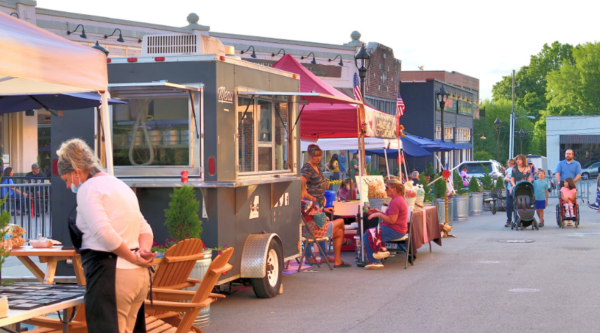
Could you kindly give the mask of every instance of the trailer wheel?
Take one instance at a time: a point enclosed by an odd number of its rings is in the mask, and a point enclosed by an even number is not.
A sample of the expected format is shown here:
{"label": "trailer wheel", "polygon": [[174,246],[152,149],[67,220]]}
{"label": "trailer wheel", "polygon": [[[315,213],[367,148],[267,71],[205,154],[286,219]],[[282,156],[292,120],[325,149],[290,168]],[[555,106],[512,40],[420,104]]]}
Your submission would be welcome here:
{"label": "trailer wheel", "polygon": [[265,264],[266,270],[264,278],[254,278],[250,279],[251,284],[255,293],[258,298],[270,298],[275,297],[278,293],[281,285],[283,266],[283,252],[280,244],[275,239],[271,239],[267,253],[266,266]]}

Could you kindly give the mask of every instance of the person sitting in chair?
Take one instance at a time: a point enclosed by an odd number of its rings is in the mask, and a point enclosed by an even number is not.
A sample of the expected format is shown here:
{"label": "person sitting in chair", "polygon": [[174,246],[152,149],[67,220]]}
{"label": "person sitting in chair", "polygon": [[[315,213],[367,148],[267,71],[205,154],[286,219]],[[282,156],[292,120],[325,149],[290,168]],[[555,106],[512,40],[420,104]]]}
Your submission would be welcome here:
{"label": "person sitting in chair", "polygon": [[[373,208],[368,211],[369,219],[379,218],[381,223],[379,228],[372,228],[366,231],[363,236],[367,256],[371,263],[364,267],[368,270],[379,270],[384,268],[380,260],[390,255],[388,251],[383,251],[375,253],[375,248],[379,247],[385,242],[400,238],[408,233],[408,207],[404,197],[405,192],[404,185],[395,179],[391,179],[386,182],[386,195],[392,199],[385,213]],[[365,242],[369,238],[369,245]]]}

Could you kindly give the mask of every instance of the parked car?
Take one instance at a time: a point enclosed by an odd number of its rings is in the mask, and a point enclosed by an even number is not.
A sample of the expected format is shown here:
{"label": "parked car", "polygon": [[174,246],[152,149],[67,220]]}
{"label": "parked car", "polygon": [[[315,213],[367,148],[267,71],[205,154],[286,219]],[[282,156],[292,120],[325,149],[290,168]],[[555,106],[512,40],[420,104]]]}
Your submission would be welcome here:
{"label": "parked car", "polygon": [[594,162],[586,168],[582,170],[582,174],[581,178],[585,180],[589,179],[590,178],[594,178],[598,176],[598,169],[600,166],[600,162]]}
{"label": "parked car", "polygon": [[479,178],[483,177],[485,172],[484,167],[488,169],[495,182],[498,177],[503,177],[502,171],[502,165],[498,162],[494,160],[490,160],[486,161],[470,161],[464,162],[459,166],[458,171],[459,173],[463,170],[466,165],[467,169],[467,174],[470,178],[475,177]]}

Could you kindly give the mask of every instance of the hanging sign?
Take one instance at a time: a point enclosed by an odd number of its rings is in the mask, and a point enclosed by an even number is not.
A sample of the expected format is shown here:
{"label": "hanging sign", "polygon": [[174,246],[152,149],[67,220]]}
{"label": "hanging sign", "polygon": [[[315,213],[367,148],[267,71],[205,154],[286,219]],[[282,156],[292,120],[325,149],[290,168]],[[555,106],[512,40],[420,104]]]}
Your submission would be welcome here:
{"label": "hanging sign", "polygon": [[364,111],[362,119],[365,119],[366,128],[366,132],[365,136],[369,137],[373,137],[393,139],[397,138],[396,127],[396,119],[395,115],[385,113],[375,110],[371,110],[363,108]]}

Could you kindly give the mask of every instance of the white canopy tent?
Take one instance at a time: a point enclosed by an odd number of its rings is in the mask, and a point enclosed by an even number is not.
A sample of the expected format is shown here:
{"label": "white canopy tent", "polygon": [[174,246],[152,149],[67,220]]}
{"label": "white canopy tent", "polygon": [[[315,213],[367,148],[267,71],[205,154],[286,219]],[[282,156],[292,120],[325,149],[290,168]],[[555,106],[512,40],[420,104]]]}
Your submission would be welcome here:
{"label": "white canopy tent", "polygon": [[[0,12],[0,69],[0,95],[25,95],[71,93],[96,91],[102,94],[102,105],[108,105],[108,85],[106,57],[101,51],[80,45],[11,16]],[[106,162],[107,170],[110,174],[114,174],[113,169],[111,135],[105,135]],[[105,129],[110,129],[108,107],[101,107],[102,122]]]}

